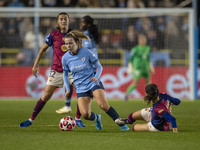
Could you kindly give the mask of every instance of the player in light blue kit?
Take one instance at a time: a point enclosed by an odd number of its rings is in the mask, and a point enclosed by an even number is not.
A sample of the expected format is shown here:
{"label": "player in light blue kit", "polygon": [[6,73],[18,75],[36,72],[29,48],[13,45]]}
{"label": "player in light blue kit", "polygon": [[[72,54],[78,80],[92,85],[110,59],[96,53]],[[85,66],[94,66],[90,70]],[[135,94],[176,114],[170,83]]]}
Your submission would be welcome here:
{"label": "player in light blue kit", "polygon": [[[80,23],[80,28],[86,36],[87,35],[90,39],[91,40],[85,39],[82,40],[82,41],[84,48],[86,48],[90,50],[91,52],[95,54],[98,59],[98,55],[97,48],[100,41],[100,34],[97,27],[94,23],[94,19],[87,15],[87,16],[82,17]],[[55,111],[60,114],[67,113],[69,112],[69,110],[65,108],[68,108],[70,106],[71,100],[69,100],[69,97],[66,101],[65,99],[65,106]],[[77,120],[81,118],[79,117],[81,117],[79,113],[76,113],[76,117],[74,118]],[[72,93],[72,91],[71,90],[71,95]],[[67,96],[70,97],[71,99],[71,96]],[[73,88],[71,87],[72,89],[73,91]],[[77,109],[78,111],[78,106]]]}
{"label": "player in light blue kit", "polygon": [[[90,40],[88,36],[79,31],[73,30],[66,35],[64,39],[65,43],[66,47],[67,45],[68,50],[64,55],[62,59],[63,70],[64,76],[64,84],[66,88],[66,92],[65,96],[67,97],[69,95],[70,91],[70,86],[68,74],[70,71],[72,75],[74,80],[74,83],[76,90],[78,100],[78,104],[81,114],[84,118],[88,120],[95,121],[97,130],[102,130],[103,128],[101,122],[101,116],[100,114],[96,114],[91,111],[92,98],[94,97],[96,99],[97,103],[101,109],[107,113],[114,121],[119,118],[119,116],[115,109],[109,105],[104,93],[104,89],[103,85],[100,80],[100,76],[102,71],[102,67],[97,58],[89,49],[83,48],[82,41],[83,39],[87,39]],[[124,125],[120,125],[121,130],[129,130],[128,126]],[[94,68],[93,68],[95,65],[96,69],[96,72]]]}
{"label": "player in light blue kit", "polygon": [[82,41],[83,43],[84,48],[86,48],[90,50],[91,52],[95,54],[98,59],[98,53],[97,51],[98,45],[100,41],[100,34],[97,27],[94,23],[94,19],[87,15],[88,16],[85,16],[81,19],[80,24],[80,28],[86,36],[87,35],[90,39],[91,40],[85,39]]}
{"label": "player in light blue kit", "polygon": [[[171,110],[171,106],[174,105],[179,105],[181,101],[178,99],[170,96],[165,93],[159,93],[159,89],[158,89],[157,85],[153,84],[148,84],[145,89],[146,95],[143,99],[149,104],[150,102],[154,103],[152,108],[146,108],[129,114],[128,119],[126,119],[120,118],[115,121],[116,123],[121,125],[124,124],[131,124],[135,122],[137,120],[144,120],[148,122],[149,123],[141,124],[136,124],[132,127],[133,131],[168,131],[172,129],[173,132],[178,132],[176,120],[176,118],[172,116]],[[171,128],[170,126],[171,123]]]}

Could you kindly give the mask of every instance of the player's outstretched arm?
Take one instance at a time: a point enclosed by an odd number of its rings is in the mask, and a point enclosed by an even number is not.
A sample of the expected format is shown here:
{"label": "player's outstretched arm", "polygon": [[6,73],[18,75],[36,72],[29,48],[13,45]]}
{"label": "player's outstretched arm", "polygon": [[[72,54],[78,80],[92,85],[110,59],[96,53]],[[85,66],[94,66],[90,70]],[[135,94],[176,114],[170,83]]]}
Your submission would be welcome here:
{"label": "player's outstretched arm", "polygon": [[37,73],[39,73],[38,69],[38,65],[41,58],[42,58],[49,46],[45,43],[40,50],[34,63],[32,70],[33,75],[37,78]]}

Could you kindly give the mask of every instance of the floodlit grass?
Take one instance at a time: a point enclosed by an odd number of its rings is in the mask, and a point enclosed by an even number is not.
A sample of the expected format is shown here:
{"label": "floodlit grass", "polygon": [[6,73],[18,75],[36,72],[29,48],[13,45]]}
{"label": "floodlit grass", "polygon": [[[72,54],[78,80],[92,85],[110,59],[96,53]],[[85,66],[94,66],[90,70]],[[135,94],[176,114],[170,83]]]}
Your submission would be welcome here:
{"label": "floodlit grass", "polygon": [[[166,150],[172,149],[177,150],[194,150],[199,149],[200,143],[200,101],[184,101],[178,106],[173,106],[173,113],[177,120],[179,133],[165,132],[146,132],[120,131],[120,129],[112,120],[112,119],[97,106],[96,101],[93,101],[92,110],[95,113],[101,113],[102,117],[103,131],[97,131],[93,122],[82,119],[84,123],[87,127],[83,128],[78,127],[73,131],[61,131],[58,125],[61,118],[67,115],[74,117],[75,115],[77,101],[72,101],[72,107],[73,113],[63,115],[56,114],[55,110],[63,106],[65,101],[55,100],[50,100],[38,116],[32,126],[25,128],[19,128],[19,124],[23,121],[27,120],[30,116],[36,103],[34,100],[22,100],[24,101],[17,100],[13,101],[9,100],[0,100],[0,149],[4,150],[62,150],[123,150],[127,149],[134,150],[149,150],[153,149],[155,150],[159,149]],[[127,117],[130,113],[146,107],[143,101],[130,101],[126,102],[120,101],[109,101],[109,104],[117,110],[121,117]],[[133,125],[128,125],[131,129]]]}

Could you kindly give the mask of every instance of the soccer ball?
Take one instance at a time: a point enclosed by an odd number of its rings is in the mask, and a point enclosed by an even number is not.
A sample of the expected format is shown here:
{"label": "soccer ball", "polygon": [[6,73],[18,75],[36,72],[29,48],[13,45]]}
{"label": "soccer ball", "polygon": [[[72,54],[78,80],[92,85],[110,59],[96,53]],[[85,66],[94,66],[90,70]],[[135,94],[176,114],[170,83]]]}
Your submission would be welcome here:
{"label": "soccer ball", "polygon": [[75,122],[74,118],[71,117],[71,116],[67,116],[63,118],[60,120],[59,126],[62,131],[70,131],[74,130],[76,126],[76,122]]}

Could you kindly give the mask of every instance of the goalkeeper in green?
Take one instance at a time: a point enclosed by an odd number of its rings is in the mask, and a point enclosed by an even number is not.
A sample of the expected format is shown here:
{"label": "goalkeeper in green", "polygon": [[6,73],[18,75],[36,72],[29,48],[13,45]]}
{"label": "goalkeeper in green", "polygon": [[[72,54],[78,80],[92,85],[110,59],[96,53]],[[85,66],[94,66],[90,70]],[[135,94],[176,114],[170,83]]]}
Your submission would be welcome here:
{"label": "goalkeeper in green", "polygon": [[132,74],[133,78],[133,82],[128,88],[125,95],[124,100],[124,101],[128,101],[129,94],[138,86],[139,82],[142,77],[145,79],[145,84],[147,85],[151,83],[151,73],[154,73],[155,71],[153,66],[151,62],[150,61],[150,46],[147,45],[147,39],[145,35],[143,34],[139,34],[138,37],[138,45],[132,48],[129,56],[128,65],[128,73]]}

